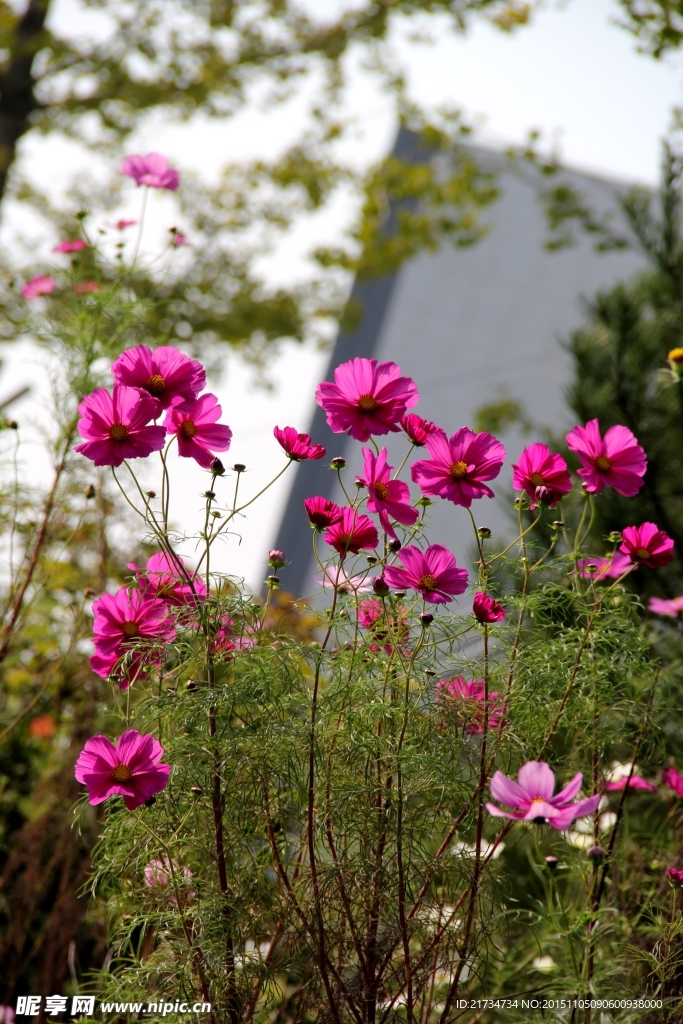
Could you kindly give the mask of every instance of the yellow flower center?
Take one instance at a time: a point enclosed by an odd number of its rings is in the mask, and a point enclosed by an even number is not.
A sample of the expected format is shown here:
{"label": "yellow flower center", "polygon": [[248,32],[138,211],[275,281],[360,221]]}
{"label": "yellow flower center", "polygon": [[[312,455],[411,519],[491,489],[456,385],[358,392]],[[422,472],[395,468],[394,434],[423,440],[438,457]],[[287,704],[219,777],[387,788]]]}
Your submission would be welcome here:
{"label": "yellow flower center", "polygon": [[159,374],[153,374],[149,379],[145,387],[151,394],[156,395],[163,393],[165,389],[165,379]]}
{"label": "yellow flower center", "polygon": [[132,639],[140,636],[140,631],[138,623],[130,621],[127,621],[122,624],[122,631],[125,637],[129,639]]}
{"label": "yellow flower center", "polygon": [[115,783],[124,783],[129,781],[132,777],[133,773],[131,768],[127,765],[119,764],[112,772],[111,778]]}
{"label": "yellow flower center", "polygon": [[530,481],[535,487],[544,486],[544,481],[543,476],[539,473],[535,473],[530,476]]}
{"label": "yellow flower center", "polygon": [[449,472],[449,475],[452,479],[457,480],[461,479],[467,474],[468,466],[464,461],[458,461],[451,465]]}
{"label": "yellow flower center", "polygon": [[388,484],[384,482],[379,482],[374,485],[374,489],[376,494],[379,499],[383,501],[388,499],[390,494],[390,490]]}
{"label": "yellow flower center", "polygon": [[605,472],[611,469],[612,465],[611,461],[604,455],[599,455],[595,461],[595,466],[600,472]]}
{"label": "yellow flower center", "polygon": [[671,363],[679,364],[683,364],[683,348],[678,347],[669,351],[667,356],[667,360]]}
{"label": "yellow flower center", "polygon": [[636,551],[636,555],[639,559],[643,560],[651,557],[651,552],[647,549],[641,547]]}
{"label": "yellow flower center", "polygon": [[117,442],[125,440],[129,434],[128,428],[121,423],[114,423],[109,429],[109,436],[111,440]]}
{"label": "yellow flower center", "polygon": [[375,411],[377,407],[377,402],[373,395],[364,395],[359,397],[357,404],[360,410],[365,413],[370,413]]}
{"label": "yellow flower center", "polygon": [[180,428],[180,434],[186,439],[190,440],[198,433],[198,429],[194,422],[188,419],[183,421]]}
{"label": "yellow flower center", "polygon": [[437,587],[437,582],[434,576],[430,574],[426,574],[420,578],[419,583],[419,588],[427,590],[435,590]]}

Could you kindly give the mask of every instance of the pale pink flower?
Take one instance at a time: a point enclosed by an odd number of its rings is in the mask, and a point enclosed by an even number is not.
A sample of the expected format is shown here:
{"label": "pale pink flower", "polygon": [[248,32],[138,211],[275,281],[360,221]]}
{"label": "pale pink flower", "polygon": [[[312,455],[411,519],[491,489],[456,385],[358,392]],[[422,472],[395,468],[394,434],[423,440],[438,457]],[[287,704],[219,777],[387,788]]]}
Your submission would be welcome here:
{"label": "pale pink flower", "polygon": [[334,372],[335,383],[325,382],[319,384],[316,394],[316,403],[325,410],[330,428],[335,433],[347,432],[357,440],[365,442],[373,435],[380,435],[399,431],[399,422],[407,409],[418,403],[419,397],[416,385],[410,378],[401,376],[400,368],[393,362],[378,363],[375,359],[356,358],[337,367]]}
{"label": "pale pink flower", "polygon": [[427,421],[418,415],[410,413],[403,416],[400,422],[401,427],[414,446],[424,446],[427,436],[435,432],[438,428],[433,422]]}
{"label": "pale pink flower", "polygon": [[490,596],[478,591],[474,596],[473,601],[473,614],[480,622],[488,624],[501,621],[505,618],[505,611],[503,607]]}
{"label": "pale pink flower", "polygon": [[672,562],[674,558],[674,541],[663,531],[658,528],[655,523],[647,522],[637,526],[626,527],[622,532],[622,543],[619,550],[626,555],[632,562],[642,564],[650,568],[657,568],[662,567]]}
{"label": "pale pink flower", "polygon": [[648,610],[654,614],[671,618],[678,618],[683,612],[683,597],[678,597],[671,599],[663,599],[656,597],[651,597],[648,606]]}
{"label": "pale pink flower", "polygon": [[15,1020],[15,1011],[10,1005],[0,1005],[0,1024],[14,1024]]}
{"label": "pale pink flower", "polygon": [[640,776],[638,766],[630,763],[623,764],[614,762],[610,771],[607,776],[607,780],[606,791],[620,791],[626,789],[649,791],[657,791],[657,785],[647,781]]}
{"label": "pale pink flower", "polygon": [[359,481],[368,487],[367,509],[377,514],[383,531],[396,540],[396,534],[389,520],[389,516],[404,525],[413,525],[419,517],[419,511],[410,505],[410,491],[408,485],[402,481],[391,479],[392,467],[387,464],[387,449],[383,447],[378,457],[370,449],[364,448],[362,451],[364,463],[364,475]]}
{"label": "pale pink flower", "polygon": [[[454,716],[458,724],[463,726],[469,736],[483,733],[485,696],[485,681],[481,679],[467,681],[462,675],[438,681],[436,685],[436,699],[445,712]],[[501,728],[503,724],[503,710],[500,691],[491,691],[488,697],[488,728],[494,730]]]}
{"label": "pale pink flower", "polygon": [[186,247],[190,246],[190,242],[188,241],[186,236],[183,232],[177,231],[172,231],[171,245],[174,247]]}
{"label": "pale pink flower", "polygon": [[331,500],[321,496],[314,496],[304,500],[304,504],[309,520],[314,527],[319,531],[326,529],[338,522],[341,518],[341,510],[339,506]]}
{"label": "pale pink flower", "polygon": [[579,576],[586,579],[598,580],[619,578],[638,566],[627,556],[618,551],[608,557],[591,557],[578,559],[577,563]]}
{"label": "pale pink flower", "polygon": [[55,288],[55,280],[51,276],[43,275],[32,279],[24,285],[20,292],[21,296],[27,299],[33,299],[42,296],[52,294]]}
{"label": "pale pink flower", "polygon": [[[175,884],[181,891],[181,895],[190,900],[195,897],[196,892],[187,887],[193,876],[191,870],[185,866],[181,869],[175,861],[171,861],[166,855],[161,859],[153,859],[144,868],[145,885],[150,888],[168,889],[173,887],[173,876],[175,876]],[[177,900],[174,894],[170,901],[172,906],[177,907]]]}
{"label": "pale pink flower", "polygon": [[217,450],[221,452],[229,449],[233,431],[226,425],[217,424],[223,410],[214,394],[204,394],[199,399],[185,403],[182,409],[173,407],[168,410],[164,424],[167,431],[177,436],[179,454],[183,457],[195,459],[203,468],[210,469]]}
{"label": "pale pink flower", "polygon": [[483,482],[497,477],[505,459],[505,449],[499,441],[486,432],[476,433],[466,426],[455,432],[449,439],[443,430],[439,429],[426,437],[425,446],[431,458],[417,461],[411,467],[412,478],[426,495],[442,497],[469,509],[473,500],[486,496],[492,498],[495,493]]}
{"label": "pale pink flower", "polygon": [[414,546],[407,546],[398,551],[398,558],[402,561],[404,568],[389,565],[384,569],[383,578],[389,586],[395,589],[417,589],[427,603],[449,603],[454,595],[459,595],[466,590],[468,579],[468,571],[457,567],[455,556],[442,545],[436,544],[429,546],[424,553]]}
{"label": "pale pink flower", "polygon": [[559,831],[566,831],[575,819],[584,817],[595,812],[600,804],[600,794],[572,802],[580,790],[583,779],[582,773],[577,773],[570,783],[554,797],[555,775],[545,762],[529,761],[519,769],[517,783],[500,771],[495,771],[490,784],[490,793],[493,798],[513,809],[507,812],[490,803],[486,803],[489,813],[494,816],[539,823],[547,823]]}
{"label": "pale pink flower", "polygon": [[123,160],[120,171],[122,175],[132,177],[138,186],[143,185],[156,188],[161,188],[173,191],[177,189],[179,184],[179,173],[168,166],[168,160],[159,153],[150,153],[145,156],[139,155],[130,155]]}
{"label": "pale pink flower", "polygon": [[137,224],[137,220],[127,219],[120,219],[113,225],[117,230],[122,231]]}
{"label": "pale pink flower", "polygon": [[58,244],[58,245],[52,248],[54,252],[67,253],[77,252],[87,247],[87,243],[81,239],[74,239],[76,240],[65,241]]}
{"label": "pale pink flower", "polygon": [[100,466],[109,465],[117,467],[126,459],[143,458],[163,448],[166,433],[162,426],[148,425],[157,414],[158,404],[151,396],[137,388],[114,384],[112,395],[104,388],[99,388],[84,398],[78,407],[79,414],[78,431],[85,440],[73,449]]}
{"label": "pale pink flower", "polygon": [[558,454],[551,453],[547,444],[535,443],[523,450],[517,464],[513,464],[513,487],[517,490],[524,490],[532,501],[531,508],[536,508],[537,488],[545,487],[548,491],[549,500],[542,502],[554,508],[557,501],[571,490],[571,478],[565,460]]}
{"label": "pale pink flower", "polygon": [[683,774],[680,774],[675,767],[670,767],[662,772],[662,778],[666,785],[678,796],[683,798]]}
{"label": "pale pink flower", "polygon": [[207,594],[206,585],[202,578],[186,569],[184,559],[178,555],[159,552],[150,557],[143,572],[135,563],[129,563],[128,567],[136,572],[138,588],[146,594],[172,605],[194,604],[198,600],[204,600]]}
{"label": "pale pink flower", "polygon": [[569,449],[577,453],[583,466],[577,472],[583,478],[588,493],[599,493],[607,486],[613,486],[618,493],[628,497],[634,496],[642,487],[647,465],[645,452],[631,431],[623,425],[610,426],[602,439],[597,418],[587,422],[585,427],[577,426],[565,436]]}
{"label": "pale pink flower", "polygon": [[100,286],[98,282],[94,280],[83,280],[74,284],[74,290],[75,294],[80,295],[95,293],[100,290]]}
{"label": "pale pink flower", "polygon": [[166,787],[171,769],[170,765],[160,762],[165,751],[151,733],[143,735],[135,730],[127,730],[119,738],[115,747],[104,735],[97,735],[87,741],[75,765],[75,778],[87,786],[90,804],[95,805],[115,795],[122,796],[126,807],[131,810],[137,808]]}
{"label": "pale pink flower", "polygon": [[159,402],[159,410],[174,406],[184,410],[194,401],[206,385],[206,373],[201,363],[172,346],[161,346],[153,350],[142,344],[123,352],[112,365],[112,372],[116,381],[121,384],[145,390]]}
{"label": "pale pink flower", "polygon": [[274,436],[289,458],[293,461],[318,460],[326,454],[326,448],[319,444],[311,444],[311,438],[309,434],[297,432],[293,427],[280,428],[276,426],[273,431]]}
{"label": "pale pink flower", "polygon": [[356,554],[363,549],[375,549],[379,542],[377,529],[367,515],[361,514],[355,509],[343,506],[340,510],[340,518],[326,530],[324,537],[326,542],[335,548],[342,559],[349,553]]}

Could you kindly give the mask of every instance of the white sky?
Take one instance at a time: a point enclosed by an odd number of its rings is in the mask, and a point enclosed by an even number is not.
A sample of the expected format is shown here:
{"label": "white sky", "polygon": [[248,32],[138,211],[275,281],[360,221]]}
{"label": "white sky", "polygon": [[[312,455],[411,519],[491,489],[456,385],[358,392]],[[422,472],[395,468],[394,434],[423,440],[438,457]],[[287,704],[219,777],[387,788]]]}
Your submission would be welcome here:
{"label": "white sky", "polygon": [[[530,129],[539,129],[548,142],[558,142],[565,163],[601,174],[650,183],[656,182],[660,142],[670,123],[671,108],[683,99],[681,60],[660,63],[636,53],[633,38],[610,22],[618,12],[612,0],[572,0],[564,5],[549,4],[531,26],[508,36],[482,22],[464,38],[455,38],[438,22],[435,46],[412,48],[410,84],[420,101],[460,106],[480,127],[480,140],[496,145],[522,142]],[[281,465],[279,449],[271,434],[274,423],[305,429],[311,414],[315,385],[324,371],[327,355],[287,344],[272,368],[271,377],[279,384],[271,394],[253,388],[252,372],[231,357],[221,381],[209,385],[219,396],[235,439],[225,462],[246,462],[245,493],[266,481]],[[225,162],[256,155],[273,156],[301,127],[301,105],[295,102],[272,111],[247,111],[232,122],[173,126],[150,122],[126,150],[165,152],[179,169],[216,173]],[[242,530],[242,543],[233,538],[223,549],[219,566],[256,586],[265,575],[264,556],[274,536],[288,488],[286,477],[251,513]],[[345,152],[364,163],[380,157],[391,145],[395,131],[388,100],[360,73],[352,90],[351,105],[357,116],[357,129]],[[34,383],[33,395],[12,408],[13,415],[25,424],[38,420],[45,391],[35,364],[42,357],[24,343],[17,349],[4,345],[0,397],[22,383]],[[47,168],[56,189],[78,169],[79,153],[72,145],[31,138],[22,149],[28,170],[42,180]],[[177,485],[177,520],[192,530],[206,483],[205,474],[183,462]],[[342,204],[298,235],[296,247],[301,251],[313,241],[335,242],[349,209]],[[169,196],[152,195],[149,236],[153,238],[175,222]],[[287,249],[267,265],[273,280],[292,278],[304,265]],[[60,0],[54,16],[56,23],[74,18],[73,0]],[[132,186],[121,215],[136,215],[140,197]],[[395,41],[397,53],[406,60],[407,43],[399,37]],[[44,241],[46,255],[54,241]],[[3,235],[15,226],[5,222]]]}

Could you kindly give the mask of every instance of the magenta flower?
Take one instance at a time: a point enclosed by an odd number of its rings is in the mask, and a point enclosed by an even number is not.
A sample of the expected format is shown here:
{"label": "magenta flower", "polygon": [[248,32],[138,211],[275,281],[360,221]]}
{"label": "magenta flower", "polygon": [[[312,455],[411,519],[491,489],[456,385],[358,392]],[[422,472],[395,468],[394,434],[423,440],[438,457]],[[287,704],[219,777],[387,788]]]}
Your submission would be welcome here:
{"label": "magenta flower", "polygon": [[[463,726],[468,736],[483,733],[485,696],[485,681],[480,679],[468,681],[462,676],[457,676],[450,679],[442,679],[436,683],[436,699],[446,713],[452,713],[458,724]],[[504,710],[501,703],[501,695],[499,691],[492,691],[488,697],[488,728],[494,730],[499,729],[504,724],[503,719]]]}
{"label": "magenta flower", "polygon": [[600,794],[573,802],[581,787],[583,779],[582,773],[577,773],[570,783],[554,797],[555,776],[548,764],[531,760],[520,768],[516,783],[500,771],[495,771],[490,784],[490,793],[493,798],[514,810],[507,812],[490,803],[486,803],[489,813],[494,816],[539,823],[547,823],[559,831],[567,830],[574,820],[595,813],[600,801]]}
{"label": "magenta flower", "polygon": [[614,762],[610,771],[607,776],[607,780],[606,791],[621,791],[627,788],[631,790],[656,791],[658,785],[648,782],[640,776],[638,766],[631,763],[622,763]]}
{"label": "magenta flower", "polygon": [[647,465],[645,452],[631,431],[623,425],[616,425],[609,428],[602,439],[598,419],[588,421],[585,427],[577,426],[565,436],[569,449],[577,453],[583,466],[577,472],[583,478],[588,493],[599,493],[607,486],[612,486],[619,494],[629,497],[634,496],[642,487]]}
{"label": "magenta flower", "polygon": [[135,730],[128,730],[120,736],[115,747],[104,735],[97,735],[87,741],[75,765],[75,778],[88,787],[90,805],[96,805],[115,795],[122,796],[126,807],[131,810],[137,808],[166,787],[171,769],[170,764],[160,763],[165,751],[151,733],[143,735]]}
{"label": "magenta flower", "polygon": [[340,518],[327,529],[324,536],[327,543],[335,548],[343,559],[347,553],[358,554],[361,549],[371,550],[376,548],[379,542],[377,530],[369,517],[350,507],[342,507],[340,511]]}
{"label": "magenta flower", "polygon": [[173,346],[161,346],[153,351],[141,344],[122,353],[112,365],[112,372],[116,381],[120,384],[145,390],[159,402],[159,410],[173,406],[183,410],[191,405],[206,385],[206,375],[203,366]]}
{"label": "magenta flower", "polygon": [[537,488],[546,488],[549,493],[543,503],[555,507],[557,501],[571,490],[571,481],[565,460],[558,454],[552,454],[546,444],[535,443],[523,450],[518,463],[513,465],[513,488],[525,491],[532,501],[531,508],[535,508],[537,500]]}
{"label": "magenta flower", "polygon": [[27,299],[33,299],[45,295],[49,295],[53,293],[55,286],[55,280],[50,276],[45,275],[39,276],[32,279],[24,285],[20,292],[21,296]]}
{"label": "magenta flower", "polygon": [[648,606],[648,610],[654,614],[672,618],[676,618],[683,613],[683,597],[679,597],[667,600],[656,597],[651,597]]}
{"label": "magenta flower", "polygon": [[138,587],[148,596],[164,601],[170,605],[178,605],[191,604],[206,598],[207,594],[206,586],[202,578],[186,569],[184,559],[180,556],[160,552],[150,557],[143,573],[135,563],[129,563],[128,567],[136,572]]}
{"label": "magenta flower", "polygon": [[164,427],[148,424],[157,415],[158,403],[147,394],[139,389],[115,384],[111,395],[105,388],[98,388],[90,395],[85,397],[77,408],[81,418],[78,423],[78,431],[85,441],[73,449],[100,466],[109,465],[119,467],[125,459],[143,458],[163,448],[165,437]]}
{"label": "magenta flower", "polygon": [[676,885],[683,886],[683,870],[678,869],[674,868],[668,868],[667,873],[672,883]]}
{"label": "magenta flower", "polygon": [[174,247],[188,247],[191,243],[187,239],[186,235],[182,232],[175,230],[172,233],[171,243],[170,244]]}
{"label": "magenta flower", "polygon": [[627,556],[618,551],[608,557],[580,558],[577,562],[579,577],[586,579],[602,580],[610,578],[617,579],[638,566]]}
{"label": "magenta flower", "polygon": [[442,545],[435,544],[429,546],[424,553],[414,546],[403,547],[398,553],[398,558],[402,561],[405,568],[387,566],[383,573],[386,584],[395,589],[415,589],[422,593],[424,600],[429,603],[449,603],[454,595],[459,595],[466,590],[468,579],[468,572],[464,569],[457,568],[455,556]]}
{"label": "magenta flower", "polygon": [[464,426],[449,438],[442,429],[438,429],[426,438],[424,443],[432,459],[417,460],[411,467],[412,478],[426,495],[442,497],[469,509],[473,500],[485,496],[493,498],[495,493],[483,482],[495,478],[499,473],[505,458],[505,450],[502,444],[486,432],[476,433]]}
{"label": "magenta flower", "polygon": [[120,171],[122,175],[132,177],[138,186],[143,185],[156,188],[161,188],[173,191],[177,189],[179,184],[179,172],[169,167],[167,159],[159,153],[150,153],[145,156],[139,155],[132,155],[125,158],[122,163]]}
{"label": "magenta flower", "polygon": [[[106,677],[118,661],[140,642],[157,645],[172,642],[175,638],[175,628],[166,603],[136,588],[121,587],[114,596],[105,592],[93,604],[94,621],[93,629],[96,654],[90,658],[91,665],[96,674]],[[133,661],[136,678],[143,664],[158,664],[161,660],[161,652],[152,650],[143,652],[135,651]],[[127,681],[121,688],[127,688]]]}
{"label": "magenta flower", "polygon": [[327,528],[339,522],[341,518],[341,510],[339,506],[330,500],[321,496],[315,496],[304,500],[304,505],[309,519],[312,525],[319,531]]}
{"label": "magenta flower", "polygon": [[319,384],[315,396],[317,404],[325,410],[330,428],[335,433],[347,432],[358,441],[366,442],[372,434],[381,435],[400,430],[398,424],[407,409],[418,403],[419,397],[416,385],[410,378],[401,376],[400,367],[391,361],[378,364],[375,359],[356,358],[337,367],[334,372],[335,383],[325,382]]}
{"label": "magenta flower", "polygon": [[427,421],[418,415],[413,413],[404,415],[400,421],[400,425],[412,444],[419,447],[424,446],[427,436],[435,432],[438,428],[432,421]]}
{"label": "magenta flower", "polygon": [[87,247],[87,243],[81,239],[75,239],[77,240],[65,241],[52,248],[54,252],[67,253],[77,252]]}
{"label": "magenta flower", "polygon": [[364,461],[364,475],[359,481],[368,487],[367,509],[377,514],[383,531],[396,540],[396,534],[389,520],[389,514],[398,522],[404,525],[413,525],[418,518],[420,512],[409,504],[410,492],[407,484],[399,480],[391,480],[392,467],[387,464],[387,449],[383,447],[378,457],[370,449],[364,448],[362,452]]}
{"label": "magenta flower", "polygon": [[210,469],[215,456],[215,451],[225,451],[229,449],[233,431],[229,427],[215,422],[220,418],[222,411],[215,394],[204,394],[198,399],[186,403],[182,410],[174,407],[168,410],[164,424],[167,431],[176,435],[178,442],[178,450],[181,457],[194,458],[203,468]]}
{"label": "magenta flower", "polygon": [[292,427],[279,428],[275,427],[273,431],[274,436],[285,452],[292,461],[317,460],[323,457],[326,453],[325,447],[319,444],[311,444],[311,438],[309,434],[299,433]]}
{"label": "magenta flower", "polygon": [[650,568],[657,568],[662,567],[672,562],[674,558],[674,541],[663,531],[658,528],[655,523],[647,522],[637,526],[626,527],[622,532],[622,543],[619,550],[630,558],[632,562],[642,564]]}
{"label": "magenta flower", "polygon": [[477,592],[474,596],[473,603],[473,614],[479,622],[488,624],[501,621],[505,618],[505,609],[491,597],[481,592]]}
{"label": "magenta flower", "polygon": [[683,798],[683,774],[679,774],[675,767],[670,767],[662,772],[662,778],[665,783],[675,794],[681,798]]}
{"label": "magenta flower", "polygon": [[375,597],[362,601],[358,607],[358,619],[361,626],[365,629],[369,630],[375,627],[379,621],[384,619],[384,610],[380,602]]}

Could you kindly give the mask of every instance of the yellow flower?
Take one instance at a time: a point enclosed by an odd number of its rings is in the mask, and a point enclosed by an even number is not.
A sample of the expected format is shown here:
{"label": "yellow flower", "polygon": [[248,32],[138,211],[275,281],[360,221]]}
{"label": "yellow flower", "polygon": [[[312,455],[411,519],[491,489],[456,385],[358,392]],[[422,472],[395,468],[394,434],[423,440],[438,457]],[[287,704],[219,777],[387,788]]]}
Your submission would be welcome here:
{"label": "yellow flower", "polygon": [[667,360],[672,371],[677,377],[683,372],[683,348],[677,347],[669,351],[667,356]]}

